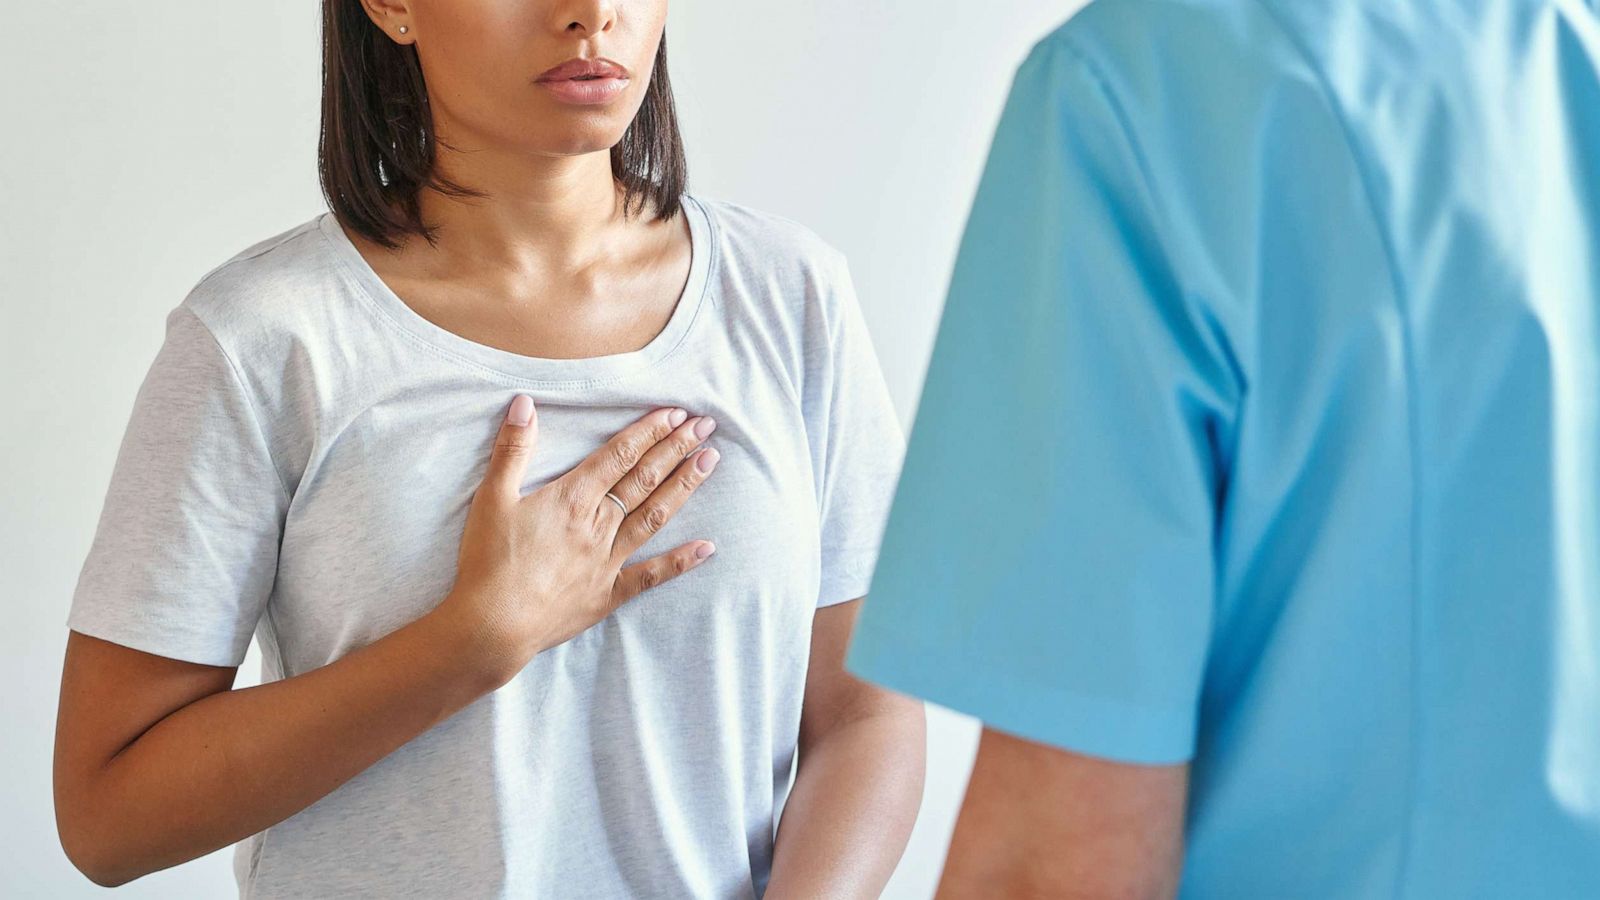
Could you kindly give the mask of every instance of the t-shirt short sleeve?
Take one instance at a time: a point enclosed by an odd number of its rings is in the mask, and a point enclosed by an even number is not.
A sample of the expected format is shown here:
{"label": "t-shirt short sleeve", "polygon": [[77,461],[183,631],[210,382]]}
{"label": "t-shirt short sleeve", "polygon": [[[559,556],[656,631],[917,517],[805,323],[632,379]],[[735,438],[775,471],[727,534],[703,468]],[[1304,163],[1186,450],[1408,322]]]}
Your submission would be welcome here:
{"label": "t-shirt short sleeve", "polygon": [[244,382],[209,330],[191,309],[181,304],[167,315],[164,341],[139,388],[118,453],[92,542],[76,584],[66,625],[73,630],[153,654],[207,665],[240,665],[274,582],[287,496]]}
{"label": "t-shirt short sleeve", "polygon": [[820,521],[820,583],[817,607],[858,599],[867,593],[905,448],[905,435],[893,405],[844,256],[829,247],[824,254],[829,270],[815,308],[817,321],[805,346],[803,406],[816,483]]}
{"label": "t-shirt short sleeve", "polygon": [[1038,43],[1015,73],[962,239],[870,595],[861,612],[846,660],[854,674],[978,717],[994,728],[1075,751],[1127,762],[1174,763],[1192,756],[1199,688],[1212,629],[1214,582],[1213,532],[1224,478],[1213,436],[1237,399],[1228,350],[1200,302],[1181,288],[1149,186],[1141,176],[1140,154],[1095,70],[1059,37]]}

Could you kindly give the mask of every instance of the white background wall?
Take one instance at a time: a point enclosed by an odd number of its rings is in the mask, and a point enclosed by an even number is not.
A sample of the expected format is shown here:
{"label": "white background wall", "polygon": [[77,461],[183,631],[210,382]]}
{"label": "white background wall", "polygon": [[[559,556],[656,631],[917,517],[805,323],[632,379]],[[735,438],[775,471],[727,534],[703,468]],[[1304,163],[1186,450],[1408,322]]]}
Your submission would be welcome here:
{"label": "white background wall", "polygon": [[[211,265],[324,209],[314,173],[319,96],[318,2],[237,4],[182,0],[72,4],[0,0],[8,38],[0,66],[0,468],[0,596],[6,613],[0,633],[0,830],[0,895],[74,897],[102,892],[73,869],[56,842],[50,788],[50,759],[68,600],[89,542],[135,391],[161,341],[164,315]],[[1033,40],[1070,13],[1082,0],[878,0],[677,0],[668,18],[671,65],[690,162],[691,189],[797,218],[845,250],[897,407],[909,430],[959,233],[1012,71]],[[886,898],[930,897],[971,762],[977,729],[969,719],[930,707],[929,776],[921,820]],[[119,892],[128,897],[218,897],[234,893],[228,850],[133,882]],[[255,683],[260,658],[253,648],[239,685]]]}

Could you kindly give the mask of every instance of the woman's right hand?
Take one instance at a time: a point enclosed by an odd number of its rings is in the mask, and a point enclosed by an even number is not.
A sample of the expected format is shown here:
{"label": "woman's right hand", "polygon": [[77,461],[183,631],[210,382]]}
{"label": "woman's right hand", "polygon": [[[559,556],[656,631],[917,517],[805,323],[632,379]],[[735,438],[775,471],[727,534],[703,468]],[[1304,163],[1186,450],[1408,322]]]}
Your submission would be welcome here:
{"label": "woman's right hand", "polygon": [[[679,408],[659,408],[624,428],[568,472],[524,496],[520,487],[537,444],[538,428],[531,397],[520,393],[511,403],[496,440],[486,474],[477,489],[467,515],[459,551],[456,583],[437,611],[456,616],[475,633],[500,684],[511,679],[536,653],[565,641],[604,618],[629,599],[698,565],[716,549],[708,540],[695,540],[623,568],[623,562],[657,532],[713,470],[720,455],[713,447],[692,453],[716,425],[709,416],[691,417]],[[609,491],[620,498],[627,511],[605,495]]]}

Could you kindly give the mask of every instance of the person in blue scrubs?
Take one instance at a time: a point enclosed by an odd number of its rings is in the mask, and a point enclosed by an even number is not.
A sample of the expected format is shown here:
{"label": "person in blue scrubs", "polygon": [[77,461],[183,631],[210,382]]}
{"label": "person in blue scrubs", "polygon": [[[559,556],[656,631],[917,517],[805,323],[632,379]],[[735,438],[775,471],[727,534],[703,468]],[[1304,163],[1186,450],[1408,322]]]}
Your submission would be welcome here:
{"label": "person in blue scrubs", "polygon": [[1577,0],[1099,0],[1038,42],[1017,69],[962,240],[875,575],[846,660],[854,674],[978,717],[986,724],[939,896],[1181,896],[1195,898],[1600,898],[1600,19]]}

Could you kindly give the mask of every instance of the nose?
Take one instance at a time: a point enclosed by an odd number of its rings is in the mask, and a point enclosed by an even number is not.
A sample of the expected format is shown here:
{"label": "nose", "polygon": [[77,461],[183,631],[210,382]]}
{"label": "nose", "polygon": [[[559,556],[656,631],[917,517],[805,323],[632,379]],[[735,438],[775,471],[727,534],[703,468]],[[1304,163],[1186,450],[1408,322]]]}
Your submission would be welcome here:
{"label": "nose", "polygon": [[573,2],[558,4],[557,16],[554,23],[564,35],[586,37],[604,33],[612,29],[616,20],[616,8],[612,0],[587,0],[587,2]]}

